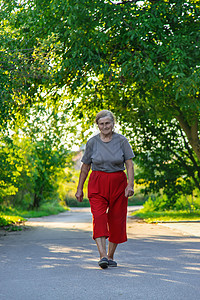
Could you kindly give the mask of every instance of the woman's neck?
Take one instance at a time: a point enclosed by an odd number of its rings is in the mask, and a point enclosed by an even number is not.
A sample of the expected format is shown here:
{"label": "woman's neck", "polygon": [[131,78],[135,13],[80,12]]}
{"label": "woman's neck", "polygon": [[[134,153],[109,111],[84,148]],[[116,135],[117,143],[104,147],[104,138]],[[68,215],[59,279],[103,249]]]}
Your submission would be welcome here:
{"label": "woman's neck", "polygon": [[100,132],[100,139],[104,142],[108,142],[112,140],[112,137],[113,133],[112,132],[106,135]]}

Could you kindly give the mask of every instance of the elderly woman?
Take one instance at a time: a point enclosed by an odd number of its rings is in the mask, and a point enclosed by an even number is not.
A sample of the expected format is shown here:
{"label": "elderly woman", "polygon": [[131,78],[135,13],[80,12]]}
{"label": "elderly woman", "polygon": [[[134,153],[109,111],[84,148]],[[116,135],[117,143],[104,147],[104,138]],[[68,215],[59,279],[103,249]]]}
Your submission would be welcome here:
{"label": "elderly woman", "polygon": [[[134,156],[133,152],[128,141],[124,136],[114,132],[114,116],[109,110],[103,110],[98,113],[96,117],[96,122],[98,126],[100,133],[89,139],[86,145],[85,153],[82,158],[82,165],[76,195],[77,201],[82,202],[83,198],[83,186],[92,165],[92,172],[89,179],[88,186],[88,196],[93,217],[93,238],[96,242],[100,256],[100,259],[98,263],[101,268],[116,267],[117,263],[114,259],[114,255],[117,245],[127,241],[126,226],[128,197],[134,195],[134,171],[132,159]],[[108,249],[108,253],[106,250],[106,239],[109,238]],[[128,183],[126,178],[124,163],[127,169]]]}

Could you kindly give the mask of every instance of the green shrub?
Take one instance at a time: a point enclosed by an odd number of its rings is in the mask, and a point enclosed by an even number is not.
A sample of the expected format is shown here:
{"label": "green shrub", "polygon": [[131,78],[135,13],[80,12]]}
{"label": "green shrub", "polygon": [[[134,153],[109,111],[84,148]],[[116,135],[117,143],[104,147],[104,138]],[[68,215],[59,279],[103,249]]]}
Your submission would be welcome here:
{"label": "green shrub", "polygon": [[1,216],[0,217],[0,227],[2,227],[8,225],[8,224],[5,218]]}
{"label": "green shrub", "polygon": [[143,212],[147,212],[164,211],[171,209],[173,210],[180,211],[182,210],[190,212],[196,211],[200,209],[200,197],[196,194],[195,196],[189,195],[183,195],[178,198],[173,206],[169,208],[169,201],[167,196],[165,195],[159,197],[153,196],[149,197],[147,201],[143,204]]}
{"label": "green shrub", "polygon": [[183,195],[178,199],[177,200],[175,206],[176,210],[186,210],[190,212],[192,212],[198,210],[199,210],[200,206],[200,197],[198,195],[192,196],[194,195]]}
{"label": "green shrub", "polygon": [[144,203],[143,208],[144,206],[143,210],[144,212],[148,212],[159,211],[165,210],[166,206],[168,205],[168,201],[166,200],[168,200],[166,195],[165,195],[161,197],[157,197],[153,196],[149,197],[147,201]]}
{"label": "green shrub", "polygon": [[27,220],[25,220],[25,219],[19,216],[15,216],[5,215],[2,214],[0,217],[0,227],[11,226],[9,225],[19,224]]}

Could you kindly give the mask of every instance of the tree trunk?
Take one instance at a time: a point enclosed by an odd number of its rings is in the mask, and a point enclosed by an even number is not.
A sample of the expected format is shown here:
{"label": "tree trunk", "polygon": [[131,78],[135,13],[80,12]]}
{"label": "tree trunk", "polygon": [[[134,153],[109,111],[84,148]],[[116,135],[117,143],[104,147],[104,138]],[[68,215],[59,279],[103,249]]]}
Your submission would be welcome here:
{"label": "tree trunk", "polygon": [[176,118],[178,121],[181,127],[185,133],[191,146],[193,150],[197,156],[197,157],[200,162],[200,142],[198,134],[198,128],[199,122],[197,116],[192,123],[192,125],[189,125],[187,121],[180,115],[178,116],[176,116]]}
{"label": "tree trunk", "polygon": [[40,196],[37,195],[37,193],[35,193],[34,196],[33,208],[39,208],[41,198],[40,200]]}

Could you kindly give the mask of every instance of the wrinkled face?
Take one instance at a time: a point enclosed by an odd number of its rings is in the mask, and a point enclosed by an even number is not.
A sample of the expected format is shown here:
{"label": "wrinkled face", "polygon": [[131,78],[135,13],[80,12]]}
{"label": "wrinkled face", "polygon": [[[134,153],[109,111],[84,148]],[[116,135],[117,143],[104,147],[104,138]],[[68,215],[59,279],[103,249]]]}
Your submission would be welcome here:
{"label": "wrinkled face", "polygon": [[98,127],[101,133],[105,135],[107,135],[111,133],[112,133],[112,132],[114,125],[110,118],[108,117],[103,117],[105,118],[100,118],[98,121]]}

